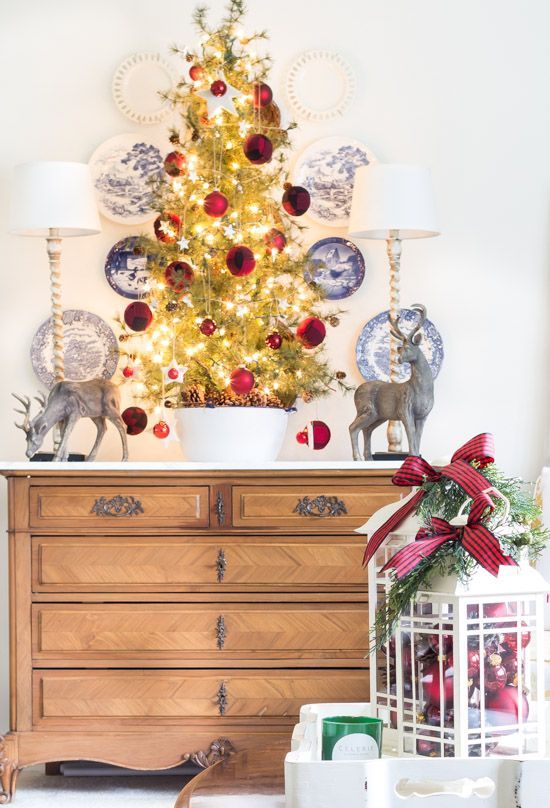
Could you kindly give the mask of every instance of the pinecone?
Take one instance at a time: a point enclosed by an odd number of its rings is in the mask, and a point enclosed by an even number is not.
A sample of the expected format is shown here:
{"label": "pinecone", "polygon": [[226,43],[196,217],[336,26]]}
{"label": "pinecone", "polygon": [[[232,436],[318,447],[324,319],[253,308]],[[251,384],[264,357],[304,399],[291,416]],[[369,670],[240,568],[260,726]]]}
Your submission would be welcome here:
{"label": "pinecone", "polygon": [[267,397],[265,393],[262,393],[262,391],[255,388],[246,396],[246,403],[248,407],[265,407],[266,405]]}
{"label": "pinecone", "polygon": [[310,391],[305,391],[302,395],[302,399],[305,403],[309,403],[313,401],[314,397],[313,393]]}
{"label": "pinecone", "polygon": [[343,371],[337,371],[335,375],[336,379],[341,380],[345,379],[347,374]]}
{"label": "pinecone", "polygon": [[284,405],[277,395],[273,394],[266,395],[266,402],[265,406],[269,407],[280,408],[284,408]]}
{"label": "pinecone", "polygon": [[180,142],[179,134],[176,132],[172,132],[169,137],[169,141],[174,145],[181,145]]}
{"label": "pinecone", "polygon": [[340,323],[340,319],[335,315],[333,315],[328,318],[329,322],[329,324],[333,327],[337,327]]}
{"label": "pinecone", "polygon": [[204,406],[205,400],[205,393],[203,385],[193,384],[183,390],[181,396],[183,406]]}

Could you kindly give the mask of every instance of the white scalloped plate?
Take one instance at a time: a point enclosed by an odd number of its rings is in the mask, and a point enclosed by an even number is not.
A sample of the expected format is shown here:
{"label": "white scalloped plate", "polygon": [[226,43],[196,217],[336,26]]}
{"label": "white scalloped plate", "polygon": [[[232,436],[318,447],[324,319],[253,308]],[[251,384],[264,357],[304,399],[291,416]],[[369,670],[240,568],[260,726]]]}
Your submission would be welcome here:
{"label": "white scalloped plate", "polygon": [[342,116],[351,103],[355,93],[355,76],[351,67],[338,53],[322,50],[308,50],[301,54],[291,66],[287,75],[286,88],[288,102],[297,116],[310,121],[326,121]]}
{"label": "white scalloped plate", "polygon": [[127,117],[135,123],[150,125],[159,123],[167,116],[170,110],[170,104],[168,100],[163,101],[159,96],[159,92],[170,92],[174,87],[177,79],[175,71],[171,64],[158,54],[144,52],[131,55],[120,64],[114,75],[112,85],[112,92],[114,100],[119,110]]}

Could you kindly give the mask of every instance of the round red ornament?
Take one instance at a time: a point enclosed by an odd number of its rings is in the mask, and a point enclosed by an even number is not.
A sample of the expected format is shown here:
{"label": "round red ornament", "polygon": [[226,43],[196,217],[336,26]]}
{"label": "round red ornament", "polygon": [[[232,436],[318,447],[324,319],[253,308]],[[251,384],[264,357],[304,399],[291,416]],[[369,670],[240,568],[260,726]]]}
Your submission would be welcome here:
{"label": "round red ornament", "polygon": [[217,324],[210,318],[205,318],[199,326],[199,329],[203,335],[208,336],[212,336],[217,329]]}
{"label": "round red ornament", "polygon": [[230,386],[233,392],[238,395],[245,395],[251,391],[254,386],[255,381],[252,372],[251,372],[245,368],[237,368],[230,373]]}
{"label": "round red ornament", "polygon": [[279,230],[275,228],[271,228],[264,236],[264,240],[267,247],[271,250],[276,250],[280,252],[285,248],[286,244],[286,238],[284,234]]}
{"label": "round red ornament", "polygon": [[312,348],[316,347],[322,343],[326,335],[326,328],[323,322],[319,318],[311,316],[305,319],[298,325],[296,333],[297,338],[305,348]]}
{"label": "round red ornament", "polygon": [[282,199],[282,205],[286,212],[294,216],[300,216],[307,212],[311,201],[310,195],[308,190],[300,186],[290,186],[285,189]]}
{"label": "round red ornament", "polygon": [[126,430],[128,435],[134,436],[141,433],[145,430],[148,420],[147,415],[142,408],[136,406],[132,406],[125,409],[121,414],[122,419],[127,428]]}
{"label": "round red ornament", "polygon": [[226,264],[232,275],[239,277],[246,276],[252,273],[256,265],[256,261],[253,252],[247,247],[243,245],[236,245],[228,251],[226,258]]}
{"label": "round red ornament", "polygon": [[[440,654],[440,647],[442,654],[446,655],[452,651],[453,643],[453,639],[452,635],[446,634],[441,635],[437,634],[429,635],[429,643],[431,648],[436,654]],[[446,629],[446,626],[442,627]]]}
{"label": "round red ornament", "polygon": [[143,332],[149,327],[153,319],[153,315],[150,308],[145,302],[139,301],[135,301],[127,306],[124,313],[124,320],[127,326],[132,330],[136,332]]}
{"label": "round red ornament", "polygon": [[204,200],[204,210],[206,214],[214,218],[219,218],[223,216],[227,210],[229,204],[227,198],[219,191],[215,190],[207,195]]}
{"label": "round red ornament", "polygon": [[[425,698],[428,703],[439,705],[441,697],[440,688],[440,665],[439,661],[435,660],[424,667],[422,675],[422,685]],[[445,705],[449,706],[453,703],[454,679],[451,668],[446,669],[443,666],[443,694]]]}
{"label": "round red ornament", "polygon": [[518,663],[518,658],[516,653],[507,653],[502,658],[502,665],[505,669],[507,673],[507,683],[517,685]]}
{"label": "round red ornament", "polygon": [[422,756],[437,757],[439,756],[440,745],[434,742],[422,739],[418,739],[416,744],[417,748],[417,754]]}
{"label": "round red ornament", "polygon": [[276,332],[272,332],[266,337],[265,342],[268,347],[274,350],[276,350],[280,348],[282,344],[282,337],[280,333]]}
{"label": "round red ornament", "polygon": [[180,372],[177,367],[172,367],[168,369],[167,374],[168,378],[172,380],[176,380],[179,378]]}
{"label": "round red ornament", "polygon": [[124,368],[122,372],[124,377],[127,378],[131,378],[134,374],[134,369],[130,366],[129,365],[125,367]]}
{"label": "round red ornament", "polygon": [[[514,632],[507,632],[502,635],[502,643],[505,644],[508,649],[513,652],[517,652],[518,648],[518,634],[515,630]],[[531,634],[529,630],[523,629],[520,633],[521,648],[523,649],[527,647],[531,640]]]}
{"label": "round red ornament", "polygon": [[493,726],[499,726],[517,723],[521,708],[522,720],[526,721],[529,714],[529,704],[525,694],[519,694],[518,688],[512,685],[507,685],[493,693],[487,693],[485,700],[486,713],[487,721]]}
{"label": "round red ornament", "polygon": [[187,160],[185,155],[181,152],[177,151],[173,151],[167,155],[164,161],[164,169],[167,174],[172,177],[178,177],[184,175],[187,171]]}
{"label": "round red ornament", "polygon": [[307,427],[297,433],[296,435],[296,439],[298,443],[302,445],[306,445],[308,442],[308,432]]}
{"label": "round red ornament", "polygon": [[213,81],[210,86],[210,90],[212,94],[216,97],[221,97],[225,94],[227,90],[227,86],[225,82],[220,79]]}
{"label": "round red ornament", "polygon": [[182,261],[173,261],[165,268],[165,278],[166,282],[176,293],[180,293],[189,289],[194,279],[194,273],[193,269],[189,263]]}
{"label": "round red ornament", "polygon": [[266,107],[273,101],[273,93],[270,87],[265,83],[261,82],[255,84],[253,90],[253,106],[256,108]]}
{"label": "round red ornament", "polygon": [[256,165],[261,165],[270,161],[273,153],[273,145],[270,139],[266,136],[262,134],[251,134],[245,141],[243,147],[244,154],[250,162]]}
{"label": "round red ornament", "polygon": [[495,666],[486,666],[485,673],[485,688],[488,693],[494,693],[503,688],[507,683],[508,675],[506,669],[501,665],[497,665]]}
{"label": "round red ornament", "polygon": [[189,74],[190,78],[194,81],[199,81],[202,77],[204,73],[203,67],[199,65],[192,65],[189,70]]}
{"label": "round red ornament", "polygon": [[170,433],[170,427],[166,422],[161,420],[153,426],[153,433],[157,438],[162,439],[167,438]]}
{"label": "round red ornament", "polygon": [[468,678],[472,679],[476,677],[479,673],[481,661],[481,655],[477,649],[468,649],[467,653],[468,661]]}
{"label": "round red ornament", "polygon": [[485,618],[490,617],[501,617],[506,616],[513,613],[505,602],[498,602],[496,603],[488,603],[484,604],[483,609],[483,615]]}
{"label": "round red ornament", "polygon": [[181,226],[181,219],[177,214],[166,212],[156,218],[153,225],[156,239],[164,243],[175,243],[179,234]]}
{"label": "round red ornament", "polygon": [[325,448],[331,439],[331,431],[327,424],[319,420],[314,420],[310,423],[312,424],[313,442],[313,450],[320,450]]}

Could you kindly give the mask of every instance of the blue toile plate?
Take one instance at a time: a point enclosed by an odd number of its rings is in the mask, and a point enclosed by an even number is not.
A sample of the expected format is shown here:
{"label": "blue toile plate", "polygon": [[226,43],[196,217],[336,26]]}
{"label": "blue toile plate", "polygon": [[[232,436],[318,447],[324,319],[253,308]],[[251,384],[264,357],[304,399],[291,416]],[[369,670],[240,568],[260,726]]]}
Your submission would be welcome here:
{"label": "blue toile plate", "polygon": [[310,247],[306,257],[307,263],[304,273],[304,279],[309,283],[314,283],[318,285],[327,299],[336,300],[348,297],[358,290],[365,276],[365,263],[362,253],[354,243],[341,237],[329,237],[318,241]]}
{"label": "blue toile plate", "polygon": [[106,277],[111,287],[115,292],[123,297],[134,300],[143,298],[147,294],[150,271],[150,257],[145,254],[136,255],[134,251],[139,237],[131,236],[118,241],[111,249],[106,257],[105,268]]}
{"label": "blue toile plate", "polygon": [[[97,378],[110,379],[114,374],[118,364],[119,352],[118,341],[113,331],[105,321],[93,313],[81,310],[68,310],[63,312],[65,379],[69,381],[82,381]],[[48,389],[54,385],[52,321],[50,317],[38,329],[31,343],[31,360],[34,371],[40,380]]]}
{"label": "blue toile plate", "polygon": [[[389,333],[388,310],[377,315],[366,323],[359,336],[356,347],[356,360],[358,368],[366,381],[373,380],[389,381]],[[430,320],[426,320],[421,330],[423,337],[421,345],[424,354],[430,365],[434,379],[439,374],[444,356],[443,342],[440,334],[434,325]],[[409,333],[418,321],[418,313],[410,309],[402,309],[399,323],[404,333]],[[399,365],[399,376],[398,381],[406,381],[410,375],[410,364]]]}

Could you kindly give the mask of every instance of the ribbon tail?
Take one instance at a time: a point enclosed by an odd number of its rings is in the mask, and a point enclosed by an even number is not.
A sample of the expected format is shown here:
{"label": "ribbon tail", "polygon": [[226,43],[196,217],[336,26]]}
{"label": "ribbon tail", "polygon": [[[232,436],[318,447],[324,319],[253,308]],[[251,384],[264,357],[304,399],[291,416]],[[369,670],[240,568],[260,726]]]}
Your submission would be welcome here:
{"label": "ribbon tail", "polygon": [[517,566],[517,562],[509,556],[504,554],[497,538],[483,525],[478,524],[474,526],[465,526],[462,541],[462,545],[467,552],[486,570],[496,577],[498,574],[500,566]]}
{"label": "ribbon tail", "polygon": [[363,566],[367,565],[386,538],[410,513],[414,512],[418,504],[422,499],[425,493],[421,488],[400,508],[394,512],[390,518],[374,532],[368,541],[363,558]]}
{"label": "ribbon tail", "polygon": [[386,564],[382,569],[382,573],[393,567],[396,571],[396,577],[399,579],[403,578],[423,560],[433,554],[439,547],[450,539],[455,538],[454,534],[445,534],[426,539],[418,540],[404,547],[395,554]]}

